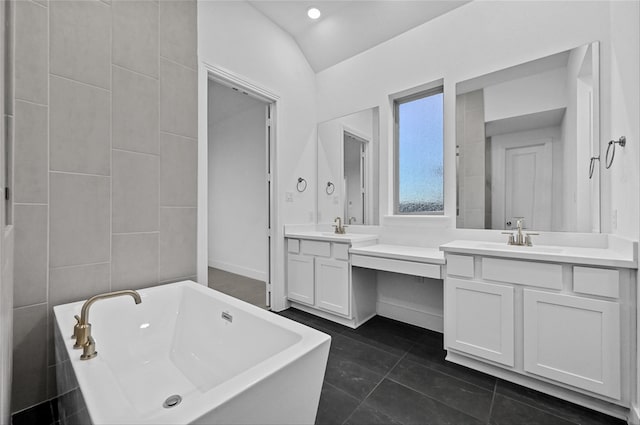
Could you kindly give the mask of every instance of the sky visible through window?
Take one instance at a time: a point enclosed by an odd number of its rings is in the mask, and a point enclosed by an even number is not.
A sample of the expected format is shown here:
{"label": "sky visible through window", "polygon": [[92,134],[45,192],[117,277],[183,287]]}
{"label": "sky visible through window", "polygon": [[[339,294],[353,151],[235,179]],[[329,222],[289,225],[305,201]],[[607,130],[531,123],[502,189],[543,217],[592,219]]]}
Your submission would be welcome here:
{"label": "sky visible through window", "polygon": [[443,197],[443,94],[439,93],[398,105],[399,123],[398,138],[399,169],[398,196],[398,212],[407,213],[444,212]]}

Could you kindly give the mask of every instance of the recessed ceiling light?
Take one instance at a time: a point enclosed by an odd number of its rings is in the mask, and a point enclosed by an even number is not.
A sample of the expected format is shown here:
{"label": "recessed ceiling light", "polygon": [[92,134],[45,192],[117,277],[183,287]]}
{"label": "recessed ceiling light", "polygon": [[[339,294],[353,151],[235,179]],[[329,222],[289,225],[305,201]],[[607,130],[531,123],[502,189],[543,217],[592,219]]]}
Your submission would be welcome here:
{"label": "recessed ceiling light", "polygon": [[321,14],[320,10],[314,7],[312,7],[308,9],[307,13],[308,17],[314,20],[320,18]]}

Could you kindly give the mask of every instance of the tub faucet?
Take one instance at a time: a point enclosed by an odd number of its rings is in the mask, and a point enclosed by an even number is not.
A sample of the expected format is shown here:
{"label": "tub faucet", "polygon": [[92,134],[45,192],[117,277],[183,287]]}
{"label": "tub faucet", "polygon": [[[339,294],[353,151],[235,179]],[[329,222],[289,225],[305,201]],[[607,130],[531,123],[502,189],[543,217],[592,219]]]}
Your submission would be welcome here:
{"label": "tub faucet", "polygon": [[338,234],[344,234],[346,233],[345,228],[348,226],[343,226],[341,216],[340,218],[339,216],[335,218],[335,224],[332,225],[335,227],[335,233]]}
{"label": "tub faucet", "polygon": [[142,300],[138,292],[134,290],[121,290],[97,295],[90,298],[83,304],[80,316],[74,315],[77,322],[74,327],[73,338],[77,339],[74,345],[74,349],[83,349],[83,354],[80,356],[81,360],[87,360],[97,356],[97,351],[95,351],[95,341],[91,335],[91,325],[89,322],[89,310],[92,304],[99,300],[111,298],[119,296],[129,295],[133,298],[136,304],[140,304]]}

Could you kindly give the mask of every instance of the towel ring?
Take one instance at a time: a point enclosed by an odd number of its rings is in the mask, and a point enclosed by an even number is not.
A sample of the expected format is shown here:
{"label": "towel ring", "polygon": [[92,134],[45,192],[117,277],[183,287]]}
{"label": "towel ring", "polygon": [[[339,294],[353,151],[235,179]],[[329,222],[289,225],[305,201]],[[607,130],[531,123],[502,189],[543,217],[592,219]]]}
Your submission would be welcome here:
{"label": "towel ring", "polygon": [[325,191],[328,195],[330,195],[334,193],[335,189],[335,185],[331,182],[329,181],[326,186]]}
{"label": "towel ring", "polygon": [[[615,145],[618,144],[622,147],[625,147],[626,143],[626,136],[622,136],[617,140],[613,140],[609,141],[606,153],[605,160],[605,166],[607,170],[612,166],[615,155]],[[609,156],[611,151],[611,158]]]}
{"label": "towel ring", "polygon": [[307,182],[304,178],[300,177],[299,177],[297,181],[297,183],[296,187],[298,192],[303,192],[306,190],[307,186]]}
{"label": "towel ring", "polygon": [[594,173],[595,169],[595,161],[600,161],[600,156],[595,156],[590,158],[589,173],[589,179],[591,179]]}

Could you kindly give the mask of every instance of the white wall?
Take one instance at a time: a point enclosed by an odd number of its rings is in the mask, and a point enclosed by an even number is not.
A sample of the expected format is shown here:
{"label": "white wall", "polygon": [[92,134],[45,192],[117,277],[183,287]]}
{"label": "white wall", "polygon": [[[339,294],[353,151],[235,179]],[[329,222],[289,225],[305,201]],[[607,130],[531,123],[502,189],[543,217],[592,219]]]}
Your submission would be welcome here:
{"label": "white wall", "polygon": [[602,119],[609,124],[603,133],[601,148],[601,158],[605,158],[606,142],[613,139],[617,140],[622,135],[626,136],[628,143],[625,148],[616,150],[616,157],[611,169],[602,171],[603,176],[609,179],[609,186],[604,182],[603,196],[610,196],[610,213],[617,212],[617,226],[613,226],[614,220],[612,216],[606,223],[611,223],[610,232],[633,238],[639,238],[639,210],[640,142],[640,31],[638,23],[640,19],[640,6],[638,1],[611,1],[610,6],[610,21],[611,39],[604,60],[609,65],[608,78],[601,79],[604,83],[603,104],[607,106],[601,110]]}
{"label": "white wall", "polygon": [[[392,202],[392,106],[388,95],[444,78],[445,143],[445,218],[398,218],[382,220],[382,224],[414,224],[420,221],[432,228],[455,227],[455,84],[461,81],[560,52],[594,41],[601,41],[601,136],[603,141],[625,134],[636,141],[635,147],[629,146],[617,159],[612,170],[603,171],[603,232],[611,231],[611,210],[618,210],[618,225],[615,233],[638,238],[638,117],[640,113],[638,102],[638,2],[526,1],[489,1],[478,0],[469,3],[391,40],[317,74],[318,112],[319,121],[380,105],[380,215],[390,214]],[[393,281],[379,277],[378,289],[382,291],[393,286]],[[440,291],[432,290],[433,300],[441,296]]]}
{"label": "white wall", "polygon": [[[344,62],[317,74],[318,100],[318,115],[320,120],[368,107],[380,105],[381,144],[380,214],[390,211],[392,196],[390,188],[392,173],[391,163],[392,137],[390,94],[442,78],[445,83],[445,213],[449,217],[443,222],[436,218],[432,219],[439,226],[455,227],[455,83],[579,46],[597,40],[602,42],[604,53],[601,62],[601,79],[604,91],[612,92],[608,82],[612,79],[637,87],[629,70],[618,68],[624,75],[612,75],[612,70],[608,2],[474,1]],[[601,133],[604,140],[612,133],[612,117],[606,112],[612,109],[611,96],[603,96]],[[625,215],[630,214],[637,218],[637,201],[632,205],[620,205]],[[633,17],[633,2],[621,2],[616,7]],[[619,225],[637,235],[637,222],[634,226],[620,217]],[[622,34],[615,39],[623,40],[625,30],[616,26],[610,30]],[[637,40],[632,37],[626,50],[637,45]],[[637,28],[637,23],[628,22],[628,26]],[[624,203],[621,198],[615,203]]]}
{"label": "white wall", "polygon": [[[274,188],[274,197],[276,224],[274,229],[276,245],[272,295],[272,306],[276,311],[285,308],[284,275],[284,248],[283,227],[284,223],[311,223],[315,221],[316,197],[316,149],[315,76],[296,43],[278,27],[245,2],[199,1],[198,6],[198,46],[199,60],[224,69],[278,95],[276,118],[276,147],[275,158],[277,166],[273,173],[277,183]],[[303,194],[295,191],[298,176],[305,178],[309,184]],[[207,102],[201,100],[199,104],[201,118]],[[285,202],[286,192],[292,194],[293,202]],[[203,96],[203,80],[201,75],[199,93]],[[202,258],[198,259],[200,272]],[[204,131],[200,122],[200,134]]]}
{"label": "white wall", "polygon": [[262,281],[267,281],[268,265],[268,247],[266,231],[268,224],[266,173],[266,103],[240,93],[218,83],[209,80],[209,100],[208,201],[209,205],[208,224],[208,266],[214,267]]}
{"label": "white wall", "polygon": [[566,107],[566,68],[557,68],[548,71],[490,86],[484,88],[485,121],[487,122],[512,117],[557,109]]}

